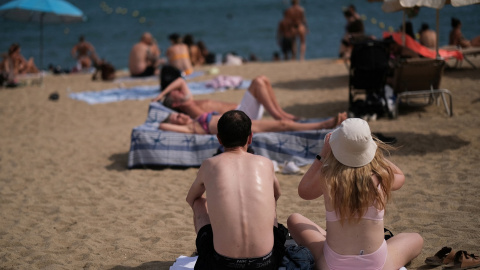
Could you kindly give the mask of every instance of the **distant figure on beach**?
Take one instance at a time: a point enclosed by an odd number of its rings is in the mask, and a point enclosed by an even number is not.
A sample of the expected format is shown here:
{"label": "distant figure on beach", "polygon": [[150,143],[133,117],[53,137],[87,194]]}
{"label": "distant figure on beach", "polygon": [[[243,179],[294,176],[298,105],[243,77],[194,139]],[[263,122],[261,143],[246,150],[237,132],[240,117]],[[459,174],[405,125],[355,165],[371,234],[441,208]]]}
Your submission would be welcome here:
{"label": "distant figure on beach", "polygon": [[351,118],[346,120],[336,129],[327,135],[321,152],[303,177],[298,187],[298,195],[305,200],[313,200],[323,196],[324,205],[326,213],[326,231],[309,219],[298,213],[292,214],[287,221],[289,231],[296,243],[309,249],[315,258],[316,269],[400,269],[420,254],[423,246],[423,238],[417,233],[399,233],[385,241],[384,231],[384,216],[387,203],[391,198],[391,192],[400,189],[406,180],[402,171],[395,165],[384,157],[384,151],[392,148],[376,139],[372,138],[371,132],[367,122],[358,118]]}
{"label": "distant figure on beach", "polygon": [[465,48],[475,46],[473,47],[477,47],[480,46],[480,36],[475,37],[471,40],[466,39],[463,35],[461,31],[461,28],[462,24],[460,20],[456,18],[452,17],[451,22],[452,29],[449,36],[449,45],[452,45]]}
{"label": "distant figure on beach", "polygon": [[169,35],[169,39],[172,45],[167,49],[166,55],[168,59],[168,63],[181,71],[186,75],[193,73],[193,69],[190,57],[189,50],[187,45],[183,43],[179,35],[175,33]]}
{"label": "distant figure on beach", "polygon": [[159,67],[162,63],[160,56],[161,52],[154,38],[149,32],[146,32],[141,35],[140,41],[133,46],[130,52],[129,59],[129,70],[132,77],[146,77],[159,74]]}
{"label": "distant figure on beach", "polygon": [[12,85],[16,85],[17,81],[17,76],[22,74],[33,73],[38,73],[39,71],[34,62],[34,58],[30,58],[27,61],[21,53],[21,48],[19,44],[13,43],[9,48],[7,53],[3,55],[3,58],[0,64],[0,70],[2,78],[7,84]]}
{"label": "distant figure on beach", "polygon": [[350,11],[355,20],[361,20],[361,18],[359,14],[357,13],[356,8],[353,4],[349,5],[347,8],[347,10]]}
{"label": "distant figure on beach", "polygon": [[[288,19],[292,21],[295,31],[296,39],[298,38],[300,41],[300,60],[305,60],[306,44],[306,36],[308,31],[304,8],[300,6],[300,0],[292,0],[291,5],[286,11],[285,15]],[[297,51],[296,40],[294,43],[294,50]]]}
{"label": "distant figure on beach", "polygon": [[421,28],[419,31],[419,43],[426,47],[433,49],[436,47],[437,37],[436,32],[429,28],[429,25],[426,23],[422,23]]}
{"label": "distant figure on beach", "polygon": [[251,119],[261,119],[265,109],[274,119],[297,120],[297,117],[284,111],[280,106],[274,92],[269,79],[265,76],[257,76],[251,83],[244,95],[240,103],[234,103],[211,100],[194,100],[191,92],[187,84],[183,78],[179,78],[175,80],[169,85],[155,98],[151,101],[159,101],[163,100],[164,105],[177,111],[185,113],[192,118],[196,118],[205,113],[213,111],[217,112],[221,114],[227,111],[236,109],[241,110],[247,113]]}
{"label": "distant figure on beach", "polygon": [[[203,162],[187,195],[186,200],[193,210],[195,232],[197,233],[196,244],[198,255],[194,270],[239,269],[278,269],[285,252],[285,237],[278,228],[276,213],[276,205],[281,193],[279,183],[274,173],[273,164],[268,158],[248,153],[247,148],[252,141],[251,121],[242,111],[231,111],[224,114],[218,122],[218,140],[225,149],[224,153],[208,159]],[[203,196],[204,192],[208,193],[208,197]]]}
{"label": "distant figure on beach", "polygon": [[360,39],[365,38],[364,25],[362,19],[357,18],[359,14],[353,13],[351,9],[348,9],[342,12],[347,22],[345,28],[345,33],[341,41],[339,52],[339,58],[349,59],[353,48],[353,42]]}
{"label": "distant figure on beach", "polygon": [[[411,37],[412,39],[416,40],[415,34],[413,29],[413,25],[412,22],[408,21],[406,22],[405,23],[405,33]],[[400,25],[399,30],[399,32],[403,32],[403,25]]]}
{"label": "distant figure on beach", "polygon": [[207,64],[214,64],[216,60],[216,57],[214,53],[210,52],[209,51],[206,46],[204,42],[200,40],[200,41],[197,42],[197,45],[205,61],[204,63]]}
{"label": "distant figure on beach", "polygon": [[284,15],[282,19],[279,23],[277,28],[277,32],[276,39],[277,37],[277,42],[283,54],[284,60],[296,59],[296,50],[294,50],[294,45],[296,37],[296,31],[295,27],[291,18],[287,16],[287,10],[285,10],[283,14]]}
{"label": "distant figure on beach", "polygon": [[200,49],[197,44],[195,44],[193,36],[190,34],[188,34],[184,36],[183,42],[187,45],[192,66],[196,66],[201,65],[205,62],[205,60]]}
{"label": "distant figure on beach", "polygon": [[71,50],[71,54],[76,60],[77,58],[77,64],[74,69],[74,71],[80,71],[92,67],[92,62],[94,66],[98,63],[98,58],[96,54],[94,46],[90,43],[86,41],[84,36],[82,34],[79,38],[78,42]]}

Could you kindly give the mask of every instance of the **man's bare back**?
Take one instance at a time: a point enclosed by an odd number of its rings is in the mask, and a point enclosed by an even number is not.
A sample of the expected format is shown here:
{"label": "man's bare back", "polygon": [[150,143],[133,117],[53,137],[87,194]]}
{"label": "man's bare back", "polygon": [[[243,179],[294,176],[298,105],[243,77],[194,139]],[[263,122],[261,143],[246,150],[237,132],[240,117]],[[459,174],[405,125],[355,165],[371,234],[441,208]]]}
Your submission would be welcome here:
{"label": "man's bare back", "polygon": [[272,229],[276,222],[275,211],[275,194],[279,197],[279,185],[274,173],[272,162],[267,158],[257,155],[253,155],[242,150],[238,150],[224,153],[206,160],[202,165],[195,181],[204,184],[207,191],[208,209],[211,222],[215,236],[214,241],[215,250],[220,254],[234,258],[257,257],[264,256],[273,249],[273,238]]}

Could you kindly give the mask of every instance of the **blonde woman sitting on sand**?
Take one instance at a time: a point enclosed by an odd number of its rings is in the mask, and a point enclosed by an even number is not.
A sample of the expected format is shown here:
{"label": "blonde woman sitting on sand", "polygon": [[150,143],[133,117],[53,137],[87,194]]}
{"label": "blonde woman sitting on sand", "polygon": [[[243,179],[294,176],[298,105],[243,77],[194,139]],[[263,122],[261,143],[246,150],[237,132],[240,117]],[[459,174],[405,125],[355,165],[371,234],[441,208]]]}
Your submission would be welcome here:
{"label": "blonde woman sitting on sand", "polygon": [[298,193],[304,200],[313,200],[323,195],[326,214],[326,226],[328,233],[309,219],[297,213],[291,215],[288,219],[288,228],[294,240],[300,245],[307,247],[312,253],[315,259],[316,269],[389,269],[394,270],[399,269],[420,254],[423,244],[423,238],[418,233],[400,233],[385,241],[384,236],[384,224],[383,219],[386,205],[391,196],[391,192],[400,189],[404,183],[405,179],[404,175],[398,167],[384,157],[383,151],[388,150],[388,146],[377,140],[372,138],[368,123],[361,119],[352,118],[346,120],[335,130],[326,136],[324,146],[320,154],[303,177],[298,187]]}
{"label": "blonde woman sitting on sand", "polygon": [[[181,133],[198,134],[217,134],[217,124],[221,116],[221,115],[210,112],[212,113],[203,113],[201,116],[194,120],[187,115],[182,113],[171,113],[164,122],[160,123],[159,129],[167,131],[172,131]],[[339,113],[337,117],[331,118],[324,121],[312,123],[300,123],[289,120],[252,120],[252,132],[256,133],[263,132],[299,131],[325,129],[329,129],[334,128],[344,121],[348,117],[344,111],[343,113]]]}

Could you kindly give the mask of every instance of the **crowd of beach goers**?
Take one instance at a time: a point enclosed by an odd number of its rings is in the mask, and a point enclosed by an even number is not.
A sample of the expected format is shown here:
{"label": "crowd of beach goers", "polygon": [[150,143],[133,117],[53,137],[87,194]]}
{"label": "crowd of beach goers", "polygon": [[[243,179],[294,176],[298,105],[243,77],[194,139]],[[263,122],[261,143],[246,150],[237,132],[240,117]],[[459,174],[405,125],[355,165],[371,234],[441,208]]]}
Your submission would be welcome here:
{"label": "crowd of beach goers", "polygon": [[[178,257],[197,255],[195,223],[193,219],[193,200],[185,202],[200,168],[126,169],[132,129],[145,122],[150,99],[92,105],[69,98],[70,93],[93,91],[136,85],[158,85],[158,76],[163,66],[173,66],[184,76],[200,70],[201,74],[191,80],[197,82],[213,79],[216,75],[237,76],[253,80],[261,75],[266,77],[274,90],[276,102],[285,114],[306,118],[330,117],[348,109],[349,70],[344,61],[349,55],[350,37],[357,36],[361,17],[351,8],[343,12],[346,18],[345,39],[339,42],[339,58],[323,59],[302,59],[301,36],[296,46],[289,45],[291,30],[285,30],[285,18],[279,24],[279,48],[286,49],[269,61],[256,61],[233,54],[226,55],[219,66],[216,57],[203,49],[201,43],[193,41],[193,36],[170,34],[171,46],[161,53],[152,34],[148,32],[140,33],[128,54],[129,70],[110,70],[110,76],[100,74],[101,80],[92,80],[91,69],[101,70],[109,62],[103,61],[87,38],[82,36],[69,50],[75,62],[73,69],[59,70],[55,75],[42,76],[40,84],[21,83],[25,75],[40,72],[33,59],[24,59],[19,44],[12,44],[2,63],[6,84],[14,88],[0,88],[0,146],[0,206],[2,219],[0,228],[0,269],[69,269],[74,268],[97,269],[169,269]],[[474,66],[480,66],[480,59],[474,55],[470,59],[472,66],[464,61],[457,66],[454,59],[449,59],[441,81],[441,87],[450,90],[453,96],[453,117],[446,117],[443,106],[434,105],[418,107],[402,106],[397,119],[385,117],[367,122],[371,130],[395,138],[397,150],[392,150],[388,159],[395,165],[394,174],[402,174],[406,180],[402,188],[394,192],[382,219],[385,226],[399,239],[404,231],[416,234],[404,246],[413,246],[411,253],[398,256],[412,261],[406,265],[408,269],[432,268],[432,264],[443,264],[444,257],[456,255],[477,265],[479,258],[470,254],[479,253],[478,208],[479,171],[476,166],[479,156],[478,126],[480,73]],[[275,173],[282,195],[276,196],[276,216],[279,223],[295,225],[293,213],[299,213],[320,227],[333,226],[324,209],[332,207],[322,200],[304,200],[299,197],[299,186],[305,175]],[[207,99],[236,104],[250,90],[228,90],[189,98],[194,100]],[[455,48],[476,46],[475,39],[465,40],[461,34],[461,21],[452,17],[452,44]],[[426,47],[431,47],[433,35],[426,25],[412,37]],[[312,170],[328,157],[322,151],[313,164],[301,169],[303,173]],[[315,251],[315,247],[306,243],[297,229],[293,235],[294,239]],[[118,82],[113,79],[123,77],[138,78],[156,77],[151,81],[134,80]],[[403,57],[422,57],[409,50],[402,50]],[[433,256],[444,247],[452,248],[442,256]],[[277,120],[274,113],[266,112],[264,119]],[[304,197],[309,188],[302,187]]]}

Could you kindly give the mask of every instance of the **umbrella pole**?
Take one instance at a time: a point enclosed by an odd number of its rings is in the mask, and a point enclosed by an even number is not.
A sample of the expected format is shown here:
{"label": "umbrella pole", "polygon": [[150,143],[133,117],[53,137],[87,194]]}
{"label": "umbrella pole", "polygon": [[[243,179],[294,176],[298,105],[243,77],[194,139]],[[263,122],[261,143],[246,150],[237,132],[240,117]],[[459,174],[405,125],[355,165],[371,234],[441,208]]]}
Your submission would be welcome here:
{"label": "umbrella pole", "polygon": [[435,47],[436,53],[436,58],[439,59],[440,59],[439,50],[439,12],[440,12],[438,8],[436,11],[436,35],[437,35]]}
{"label": "umbrella pole", "polygon": [[40,15],[40,55],[39,68],[42,69],[43,69],[43,22],[44,14],[46,14],[42,12]]}
{"label": "umbrella pole", "polygon": [[406,27],[405,15],[406,15],[405,9],[403,9],[403,14],[402,31],[402,46],[405,47],[405,43]]}

